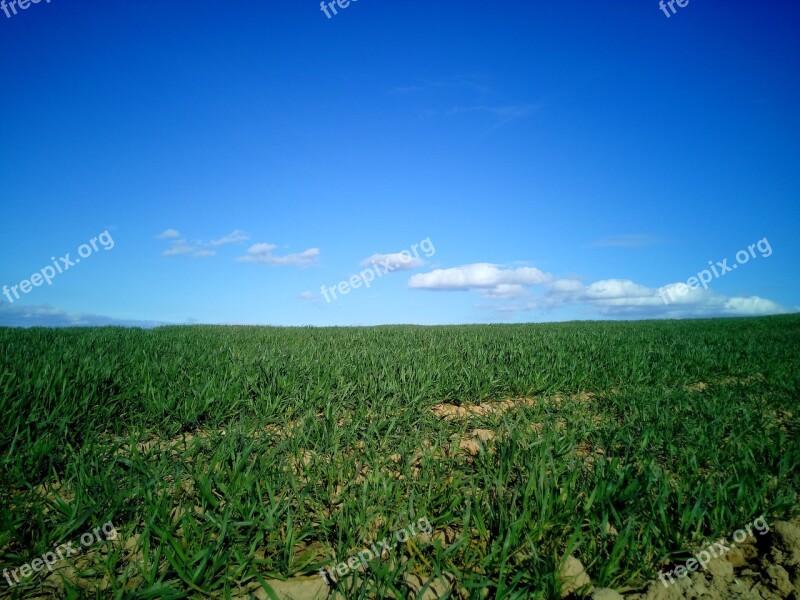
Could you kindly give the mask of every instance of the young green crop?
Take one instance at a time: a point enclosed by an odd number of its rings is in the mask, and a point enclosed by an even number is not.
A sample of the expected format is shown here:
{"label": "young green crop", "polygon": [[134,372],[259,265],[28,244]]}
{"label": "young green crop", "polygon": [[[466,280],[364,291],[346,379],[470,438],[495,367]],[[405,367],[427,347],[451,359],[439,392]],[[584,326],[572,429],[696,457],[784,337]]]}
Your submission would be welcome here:
{"label": "young green crop", "polygon": [[[322,328],[172,327],[153,329],[0,330],[0,569],[14,569],[91,527],[113,519],[121,541],[89,555],[58,588],[61,596],[184,598],[243,593],[271,580],[316,573],[426,514],[436,535],[395,549],[391,560],[371,562],[370,573],[350,576],[337,588],[352,598],[408,593],[407,576],[452,575],[463,596],[505,598],[546,598],[559,595],[558,566],[568,553],[580,558],[597,586],[637,585],[698,542],[727,533],[763,513],[778,517],[796,510],[800,476],[800,450],[796,400],[800,386],[800,317],[790,316],[755,319],[430,327]],[[19,597],[38,594],[55,582],[43,573],[14,587]]]}

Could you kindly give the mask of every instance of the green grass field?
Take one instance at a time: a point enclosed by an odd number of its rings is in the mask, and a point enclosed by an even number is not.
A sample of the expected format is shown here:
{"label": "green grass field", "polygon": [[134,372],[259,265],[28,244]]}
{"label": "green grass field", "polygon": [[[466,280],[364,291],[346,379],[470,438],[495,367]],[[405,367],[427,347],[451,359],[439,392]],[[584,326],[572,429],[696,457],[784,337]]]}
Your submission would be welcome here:
{"label": "green grass field", "polygon": [[427,516],[435,532],[396,547],[388,559],[372,561],[368,572],[340,579],[336,590],[345,598],[415,597],[409,579],[454,578],[453,597],[548,598],[560,596],[559,565],[568,554],[579,558],[597,586],[637,588],[663,565],[686,557],[687,549],[717,535],[726,535],[759,515],[784,517],[796,510],[800,476],[798,397],[800,390],[800,316],[751,319],[434,327],[321,328],[171,327],[155,329],[0,330],[0,569],[14,569],[110,520],[118,532],[117,540],[90,548],[51,574],[46,569],[11,586],[0,578],[0,593],[10,597],[241,598],[277,579],[318,574],[418,518]]}

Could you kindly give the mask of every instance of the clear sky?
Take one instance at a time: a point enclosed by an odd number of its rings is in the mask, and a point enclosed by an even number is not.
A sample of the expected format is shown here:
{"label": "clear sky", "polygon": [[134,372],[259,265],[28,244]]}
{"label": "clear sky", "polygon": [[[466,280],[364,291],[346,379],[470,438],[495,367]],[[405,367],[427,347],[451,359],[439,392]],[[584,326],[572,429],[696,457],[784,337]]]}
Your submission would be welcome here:
{"label": "clear sky", "polygon": [[694,0],[662,10],[656,2],[522,1],[466,2],[359,0],[327,17],[317,0],[192,2],[42,0],[23,8],[6,0],[0,9],[0,75],[3,115],[0,124],[0,286],[0,325],[199,323],[301,325],[435,324],[778,314],[800,310],[800,112],[800,5],[794,1]]}

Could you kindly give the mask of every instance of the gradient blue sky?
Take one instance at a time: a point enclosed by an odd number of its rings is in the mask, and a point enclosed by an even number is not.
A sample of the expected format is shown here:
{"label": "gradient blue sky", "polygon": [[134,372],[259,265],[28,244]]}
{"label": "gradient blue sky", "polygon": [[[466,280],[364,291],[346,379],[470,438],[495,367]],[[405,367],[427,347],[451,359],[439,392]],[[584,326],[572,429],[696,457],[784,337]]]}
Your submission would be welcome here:
{"label": "gradient blue sky", "polygon": [[[790,0],[763,2],[692,0],[668,19],[655,2],[522,1],[458,2],[359,0],[328,20],[315,0],[280,2],[82,2],[54,0],[33,5],[9,19],[0,11],[0,75],[4,118],[0,119],[0,284],[12,287],[101,233],[107,230],[115,247],[98,252],[12,303],[0,295],[0,325],[136,324],[141,322],[341,325],[509,322],[610,318],[722,316],[795,312],[800,304],[800,249],[797,202],[800,197],[800,5]],[[399,252],[428,238],[435,251],[327,304],[319,291],[361,272],[368,257]],[[665,305],[657,290],[688,278],[766,237],[771,249],[724,276]]]}

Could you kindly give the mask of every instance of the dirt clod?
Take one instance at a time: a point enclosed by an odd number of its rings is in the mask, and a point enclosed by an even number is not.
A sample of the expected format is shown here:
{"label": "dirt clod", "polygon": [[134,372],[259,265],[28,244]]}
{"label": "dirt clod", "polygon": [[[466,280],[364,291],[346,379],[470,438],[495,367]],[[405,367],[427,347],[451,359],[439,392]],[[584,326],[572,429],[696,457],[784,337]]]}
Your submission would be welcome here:
{"label": "dirt clod", "polygon": [[770,530],[762,537],[748,539],[722,556],[711,560],[704,571],[699,571],[665,586],[663,582],[656,580],[650,583],[645,592],[624,595],[626,600],[692,600],[696,598],[756,600],[795,600],[800,592],[800,518],[789,522],[777,522],[770,525]]}

